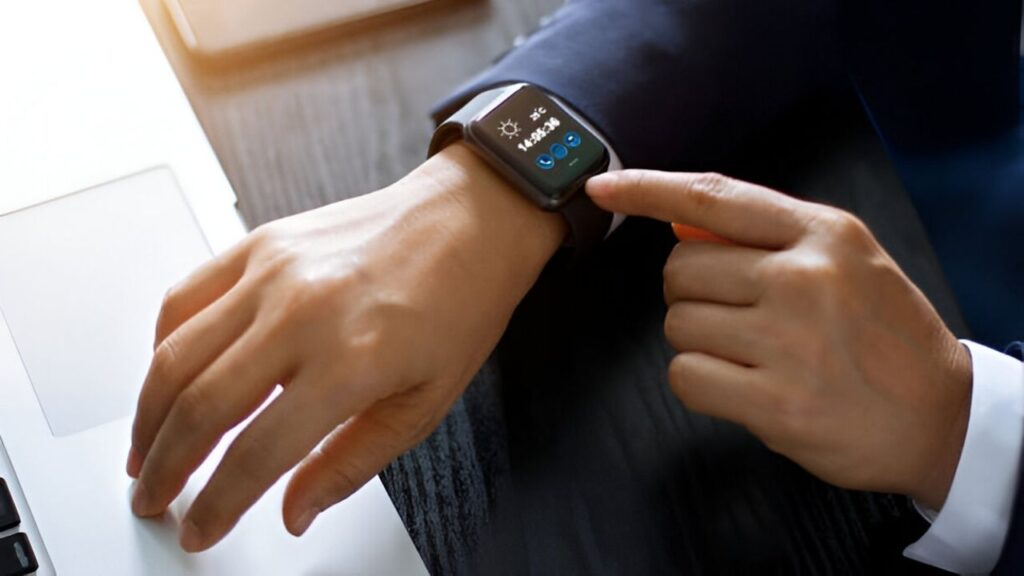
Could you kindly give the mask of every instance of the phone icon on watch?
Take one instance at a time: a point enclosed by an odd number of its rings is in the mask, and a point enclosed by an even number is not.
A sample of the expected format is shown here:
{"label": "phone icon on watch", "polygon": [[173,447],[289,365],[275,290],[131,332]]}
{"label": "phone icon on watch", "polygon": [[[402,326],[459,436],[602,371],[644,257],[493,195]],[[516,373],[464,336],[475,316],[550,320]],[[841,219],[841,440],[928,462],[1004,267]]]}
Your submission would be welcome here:
{"label": "phone icon on watch", "polygon": [[550,170],[554,168],[555,164],[555,159],[550,155],[545,153],[538,156],[536,160],[537,166],[543,170]]}

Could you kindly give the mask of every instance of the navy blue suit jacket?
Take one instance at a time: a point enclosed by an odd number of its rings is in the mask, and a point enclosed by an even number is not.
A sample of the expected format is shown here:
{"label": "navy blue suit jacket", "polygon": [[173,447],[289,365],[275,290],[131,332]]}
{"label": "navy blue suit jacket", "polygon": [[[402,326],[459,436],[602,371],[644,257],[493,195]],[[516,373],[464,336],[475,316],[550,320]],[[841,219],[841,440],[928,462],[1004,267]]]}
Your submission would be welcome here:
{"label": "navy blue suit jacket", "polygon": [[[951,1],[917,0],[793,0],[783,3],[754,0],[579,0],[571,1],[525,43],[439,105],[434,118],[444,118],[473,95],[489,87],[519,81],[534,83],[563,98],[601,130],[628,167],[670,170],[713,170],[749,140],[771,128],[774,120],[822,94],[851,83],[857,89],[890,148],[898,155],[926,152],[988,137],[1014,125],[1017,117],[1017,43],[1021,8],[1019,0]],[[1016,518],[1004,566],[1024,566],[1018,555],[1024,555],[1024,519]]]}

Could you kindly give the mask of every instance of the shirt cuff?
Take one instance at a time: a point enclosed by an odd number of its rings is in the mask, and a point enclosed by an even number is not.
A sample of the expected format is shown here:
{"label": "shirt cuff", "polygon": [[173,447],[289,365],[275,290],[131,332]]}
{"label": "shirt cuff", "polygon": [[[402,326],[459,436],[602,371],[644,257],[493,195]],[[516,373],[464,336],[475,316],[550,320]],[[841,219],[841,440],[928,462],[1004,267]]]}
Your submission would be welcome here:
{"label": "shirt cuff", "polygon": [[962,340],[972,355],[973,381],[969,420],[963,448],[950,490],[942,509],[935,515],[922,513],[933,524],[922,537],[904,550],[906,557],[959,574],[987,574],[993,570],[999,559],[1009,528],[1018,482],[1021,448],[1024,437],[1024,363],[973,342]]}

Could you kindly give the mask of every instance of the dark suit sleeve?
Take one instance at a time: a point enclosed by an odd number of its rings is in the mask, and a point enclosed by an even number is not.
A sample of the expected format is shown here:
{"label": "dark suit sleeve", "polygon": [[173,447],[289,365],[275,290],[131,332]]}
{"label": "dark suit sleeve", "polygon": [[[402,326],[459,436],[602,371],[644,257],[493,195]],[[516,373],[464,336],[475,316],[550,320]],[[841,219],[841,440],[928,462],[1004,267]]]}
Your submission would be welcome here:
{"label": "dark suit sleeve", "polygon": [[[1018,575],[1024,573],[1024,484],[1021,480],[1024,474],[1018,474],[1018,487],[1009,531],[1003,547],[1003,552],[993,574],[1000,576]],[[1024,361],[1024,342],[1017,342],[1010,347],[1007,352],[1020,360]],[[1024,455],[1022,455],[1022,462],[1024,462]]]}
{"label": "dark suit sleeve", "polygon": [[435,109],[435,120],[444,118],[473,95],[489,87],[521,81],[537,84],[569,103],[603,133],[627,166],[657,169],[705,168],[730,152],[783,113],[842,77],[831,42],[835,25],[832,3],[826,0],[793,0],[782,4],[760,0],[575,0],[563,7],[545,27]]}
{"label": "dark suit sleeve", "polygon": [[522,81],[540,85],[571,104],[605,134],[627,166],[670,170],[705,169],[816,93],[852,80],[884,136],[896,150],[958,142],[1005,128],[1017,115],[1017,37],[1020,19],[1019,0],[955,1],[937,3],[931,0],[793,0],[778,2],[759,0],[572,0],[529,40],[445,101],[433,113],[440,121],[475,94],[492,86]]}

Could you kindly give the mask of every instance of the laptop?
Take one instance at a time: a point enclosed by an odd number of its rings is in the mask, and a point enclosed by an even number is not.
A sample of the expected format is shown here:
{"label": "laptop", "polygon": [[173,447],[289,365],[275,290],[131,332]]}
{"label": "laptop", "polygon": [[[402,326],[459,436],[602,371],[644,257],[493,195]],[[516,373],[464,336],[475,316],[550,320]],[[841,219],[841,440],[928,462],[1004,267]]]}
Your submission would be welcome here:
{"label": "laptop", "polygon": [[249,511],[226,539],[207,552],[188,556],[177,547],[178,521],[211,472],[230,438],[225,439],[161,519],[141,520],[130,513],[131,481],[123,471],[136,399],[149,362],[155,322],[165,290],[204,261],[244,237],[245,228],[236,210],[236,199],[142,11],[134,0],[34,0],[6,4],[0,11],[0,479],[0,574],[89,575],[427,574],[379,478],[327,513],[299,540],[287,534],[280,516],[285,477]]}

